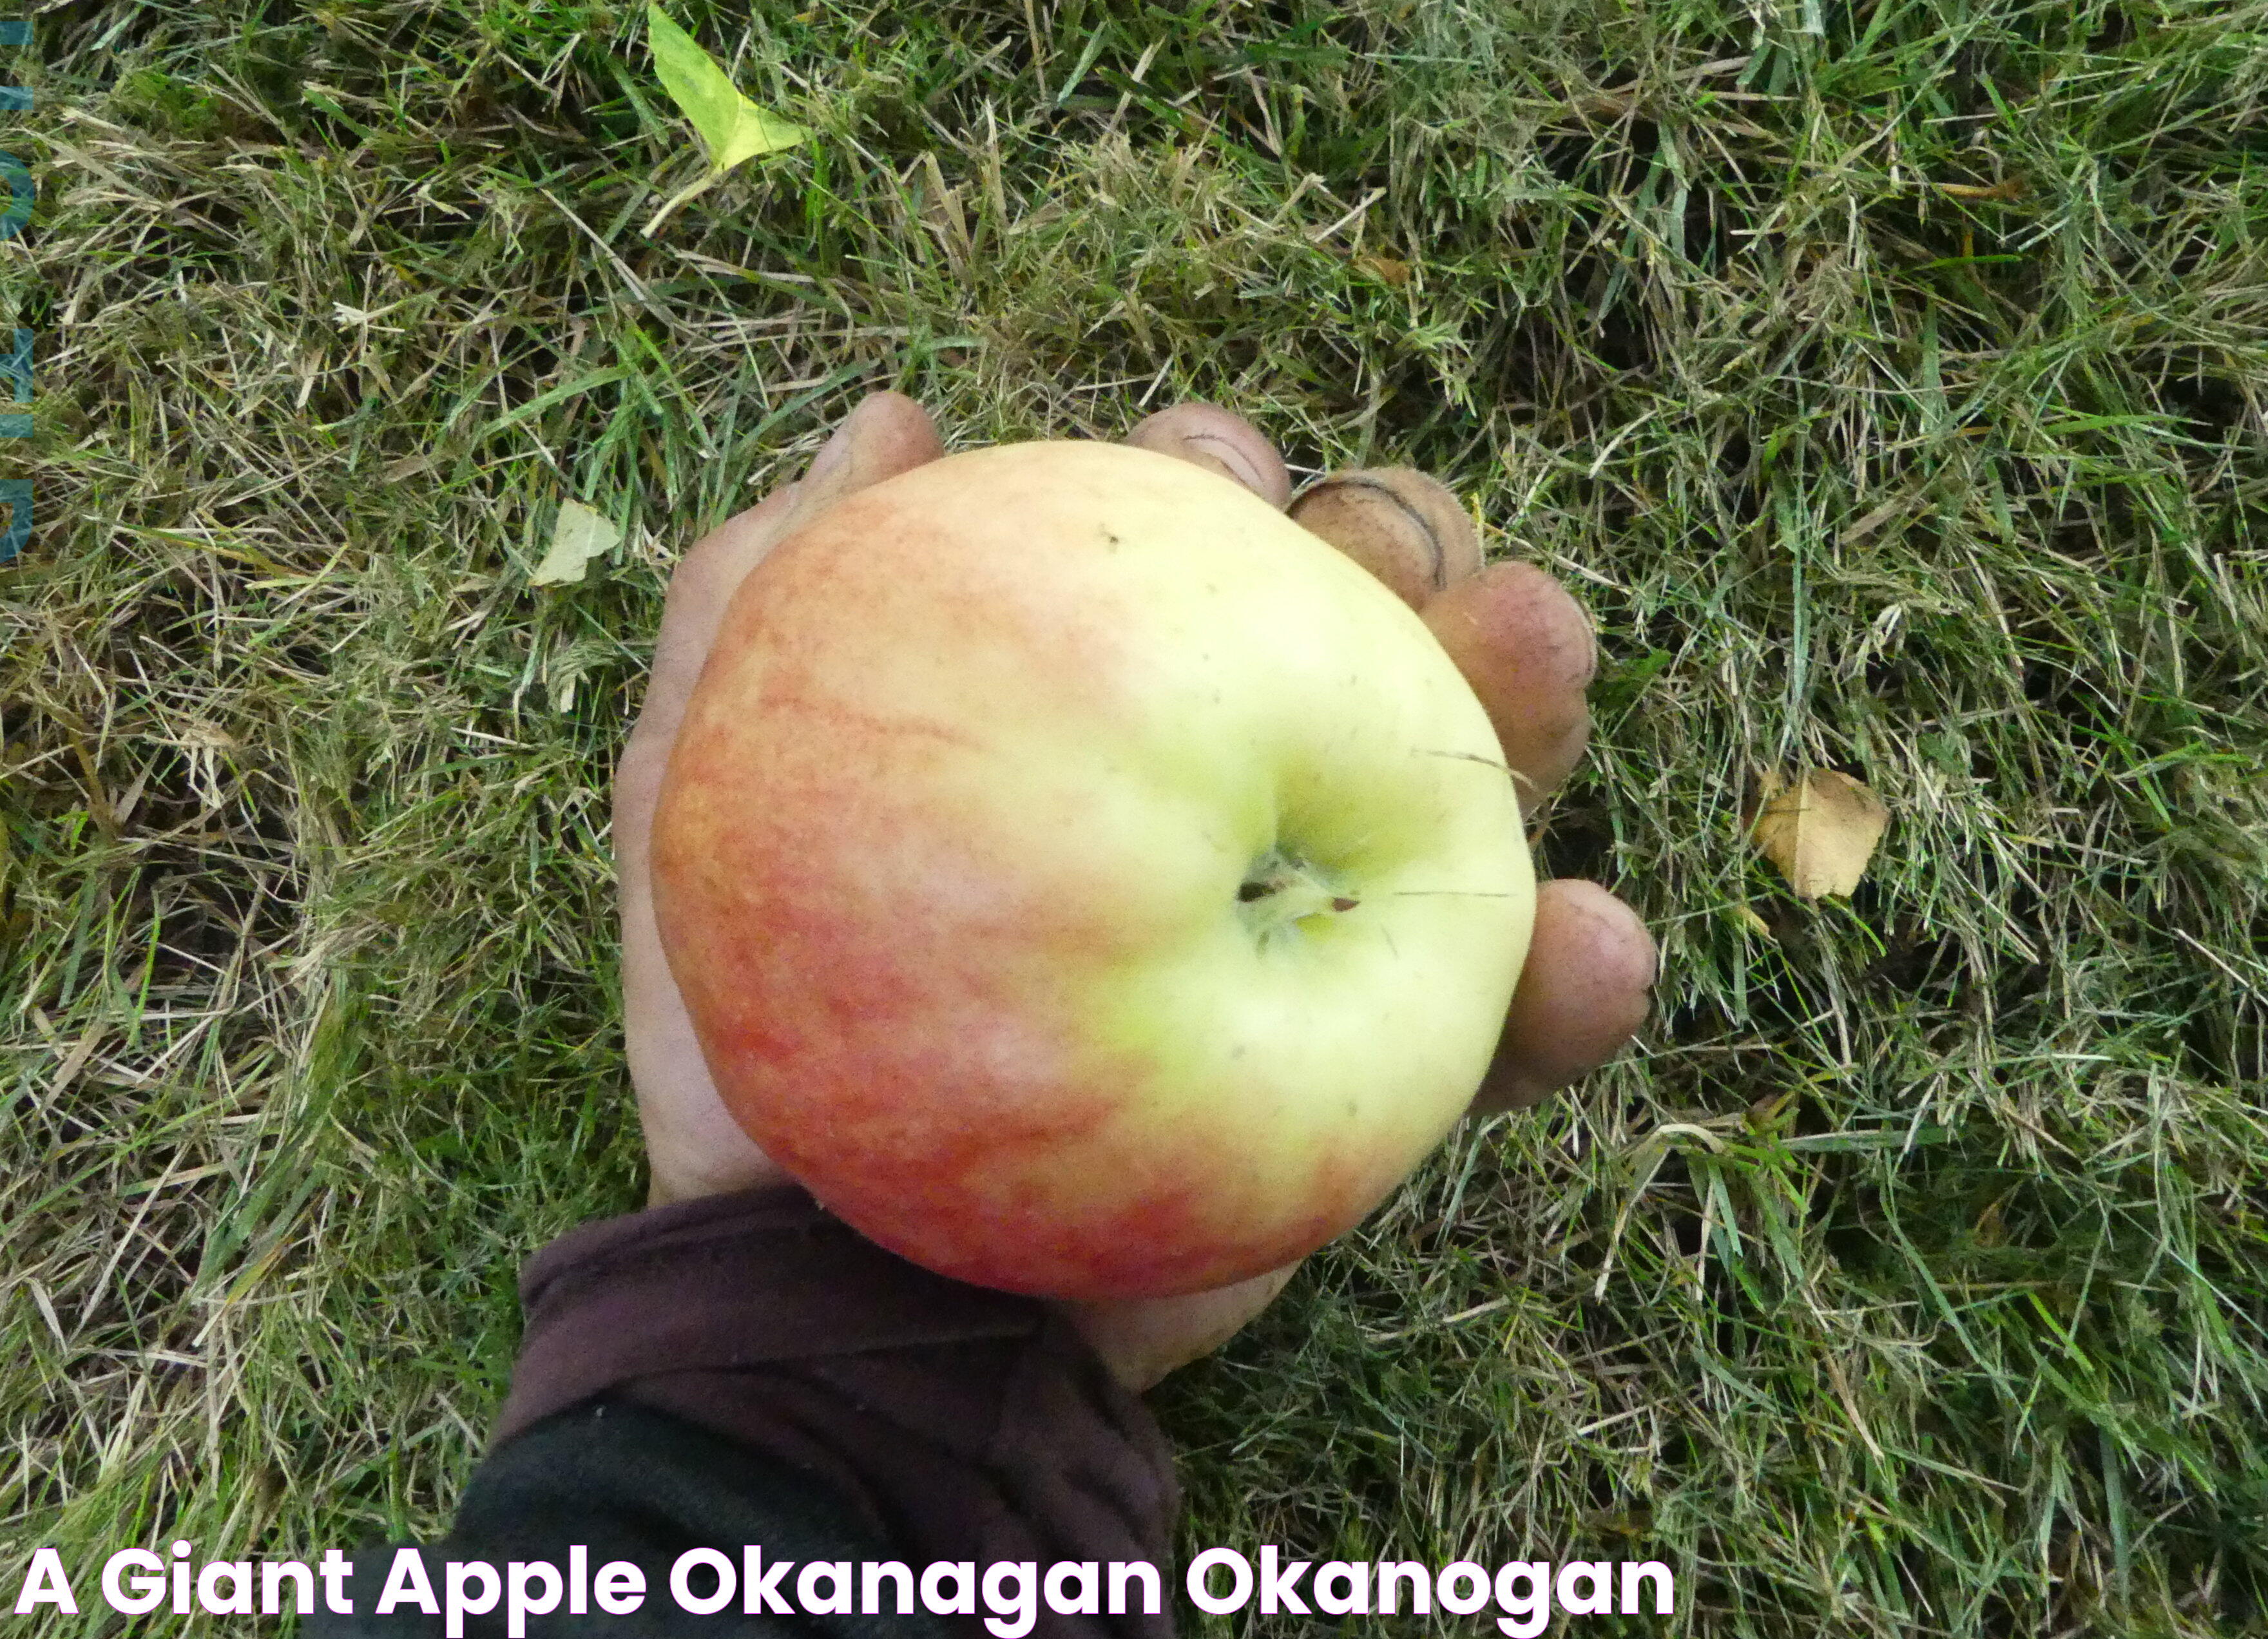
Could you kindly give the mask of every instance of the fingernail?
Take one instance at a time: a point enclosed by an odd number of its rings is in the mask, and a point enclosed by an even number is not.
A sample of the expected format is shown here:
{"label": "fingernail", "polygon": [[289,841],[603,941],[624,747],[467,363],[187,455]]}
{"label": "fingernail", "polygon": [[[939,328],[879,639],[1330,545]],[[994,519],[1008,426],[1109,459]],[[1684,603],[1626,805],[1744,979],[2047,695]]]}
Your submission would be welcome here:
{"label": "fingernail", "polygon": [[1213,435],[1199,433],[1188,436],[1182,440],[1189,447],[1226,467],[1236,480],[1256,492],[1265,491],[1266,481],[1244,451],[1230,441]]}
{"label": "fingernail", "polygon": [[806,485],[823,480],[840,468],[849,459],[850,446],[846,426],[836,432],[814,459],[802,481]]}
{"label": "fingernail", "polygon": [[842,424],[814,459],[802,481],[807,484],[825,479],[843,466],[850,458],[855,429],[865,408],[863,401]]}

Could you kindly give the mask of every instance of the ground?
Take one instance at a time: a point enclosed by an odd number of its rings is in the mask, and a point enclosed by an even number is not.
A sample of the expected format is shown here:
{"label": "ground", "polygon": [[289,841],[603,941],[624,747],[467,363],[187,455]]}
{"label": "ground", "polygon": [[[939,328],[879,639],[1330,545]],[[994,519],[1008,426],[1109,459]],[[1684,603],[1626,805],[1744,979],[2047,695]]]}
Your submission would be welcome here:
{"label": "ground", "polygon": [[[70,1562],[179,1533],[216,1558],[437,1531],[474,1459],[512,1358],[515,1262],[560,1230],[639,1198],[616,1006],[606,792],[675,555],[801,462],[861,393],[894,386],[931,406],[951,445],[1121,434],[1146,411],[1198,396],[1250,416],[1295,468],[1413,462],[1470,497],[1491,548],[1565,577],[1602,633],[1596,753],[1547,819],[1541,864],[1630,897],[1662,942],[1660,1006],[1631,1053],[1564,1099],[1467,1133],[1230,1350],[1160,1393],[1191,1503],[1182,1546],[1285,1544],[1302,1557],[1659,1558],[1678,1569],[1683,1608],[1584,1631],[1758,1635],[2232,1635],[2268,1624],[2268,8],[2256,0],[1478,1],[676,6],[744,88],[816,133],[639,232],[701,159],[650,71],[641,7],[519,0],[71,2],[38,11],[5,143],[39,178],[38,215],[0,254],[0,291],[37,337],[36,432],[4,462],[39,485],[31,542],[0,573],[0,1584],[42,1542]],[[1809,765],[1864,779],[1892,810],[1881,853],[1851,899],[1798,901],[1745,836],[1761,779]],[[583,585],[530,586],[557,507],[576,497],[627,532]]]}

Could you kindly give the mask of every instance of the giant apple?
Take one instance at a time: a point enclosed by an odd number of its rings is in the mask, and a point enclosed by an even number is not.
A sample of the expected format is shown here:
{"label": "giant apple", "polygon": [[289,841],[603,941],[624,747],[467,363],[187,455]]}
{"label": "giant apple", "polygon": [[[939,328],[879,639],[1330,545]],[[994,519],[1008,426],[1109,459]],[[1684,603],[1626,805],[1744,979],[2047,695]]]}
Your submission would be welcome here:
{"label": "giant apple", "polygon": [[831,1211],[880,1244],[939,1273],[995,1288],[1059,1297],[1164,1296],[1210,1289],[1287,1264],[1353,1225],[1415,1168],[1463,1112],[1491,1059],[1528,946],[1535,887],[1513,783],[1484,708],[1417,614],[1365,570],[1233,481],[1160,453],[1107,443],[1038,441],[947,455],[855,494],[788,538],[740,586],[688,704],[666,776],[652,838],[657,915],[666,952],[717,1087],[739,1124]]}

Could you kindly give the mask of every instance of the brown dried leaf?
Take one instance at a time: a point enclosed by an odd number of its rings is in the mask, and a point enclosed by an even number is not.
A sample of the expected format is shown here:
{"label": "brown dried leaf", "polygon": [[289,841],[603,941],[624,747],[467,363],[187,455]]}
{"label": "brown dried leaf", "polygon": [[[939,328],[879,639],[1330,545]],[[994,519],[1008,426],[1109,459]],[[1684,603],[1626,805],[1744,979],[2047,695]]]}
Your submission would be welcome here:
{"label": "brown dried leaf", "polygon": [[1752,828],[1759,850],[1786,876],[1797,897],[1848,896],[1861,879],[1887,825],[1889,810],[1866,784],[1832,769],[1810,769],[1792,786],[1776,773],[1764,777],[1765,803]]}
{"label": "brown dried leaf", "polygon": [[2016,176],[1989,185],[1942,182],[1936,185],[1940,192],[1951,198],[1998,202],[2012,202],[2023,197],[2028,189],[2023,177]]}

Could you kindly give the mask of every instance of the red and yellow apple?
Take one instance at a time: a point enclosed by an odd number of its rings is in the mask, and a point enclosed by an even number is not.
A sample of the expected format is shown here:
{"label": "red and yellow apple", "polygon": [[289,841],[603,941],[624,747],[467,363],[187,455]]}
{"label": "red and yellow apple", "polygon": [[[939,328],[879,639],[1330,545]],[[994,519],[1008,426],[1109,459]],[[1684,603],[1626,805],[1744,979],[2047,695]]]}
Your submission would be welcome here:
{"label": "red and yellow apple", "polygon": [[1535,887],[1513,787],[1483,706],[1415,612],[1365,570],[1233,481],[1162,454],[1107,443],[1036,442],[947,455],[857,493],[786,539],[740,585],[689,702],[665,779],[652,843],[659,930],[712,1077],[737,1122],[831,1211],[880,1244],[947,1276],[1060,1298],[1163,1296],[1211,1289],[1292,1262],[1356,1224],[1417,1166],[1463,1112],[1491,1059],[1528,946]]}

